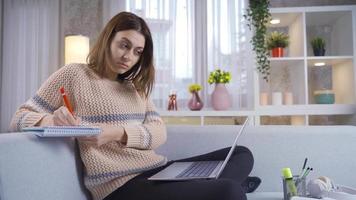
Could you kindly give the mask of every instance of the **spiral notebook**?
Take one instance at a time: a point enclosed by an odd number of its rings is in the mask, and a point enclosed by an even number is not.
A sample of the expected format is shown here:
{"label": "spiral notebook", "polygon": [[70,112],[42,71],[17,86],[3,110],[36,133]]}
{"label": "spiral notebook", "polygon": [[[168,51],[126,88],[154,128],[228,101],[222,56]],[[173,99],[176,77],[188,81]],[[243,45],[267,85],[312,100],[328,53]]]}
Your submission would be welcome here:
{"label": "spiral notebook", "polygon": [[23,131],[35,134],[36,135],[42,137],[67,137],[86,136],[92,136],[97,135],[101,133],[101,129],[99,127],[85,126],[48,126],[46,127],[28,127],[23,129]]}

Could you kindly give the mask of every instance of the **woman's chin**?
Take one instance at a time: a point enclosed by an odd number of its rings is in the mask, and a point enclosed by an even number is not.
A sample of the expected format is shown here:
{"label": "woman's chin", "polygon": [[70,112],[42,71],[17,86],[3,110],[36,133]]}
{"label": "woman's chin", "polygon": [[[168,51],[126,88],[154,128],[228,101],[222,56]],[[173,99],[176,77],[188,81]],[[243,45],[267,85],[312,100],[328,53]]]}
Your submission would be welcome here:
{"label": "woman's chin", "polygon": [[129,70],[123,69],[119,69],[116,71],[118,75],[119,73],[120,75],[125,73]]}

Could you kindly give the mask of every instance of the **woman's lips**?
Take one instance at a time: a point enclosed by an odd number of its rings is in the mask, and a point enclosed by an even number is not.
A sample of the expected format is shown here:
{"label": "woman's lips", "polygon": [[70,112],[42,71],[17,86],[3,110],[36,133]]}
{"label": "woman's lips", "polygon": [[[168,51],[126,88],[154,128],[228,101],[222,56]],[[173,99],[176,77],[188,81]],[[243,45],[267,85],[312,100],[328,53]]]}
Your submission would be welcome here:
{"label": "woman's lips", "polygon": [[127,65],[123,63],[116,63],[120,66],[119,67],[126,69],[128,69],[128,65]]}

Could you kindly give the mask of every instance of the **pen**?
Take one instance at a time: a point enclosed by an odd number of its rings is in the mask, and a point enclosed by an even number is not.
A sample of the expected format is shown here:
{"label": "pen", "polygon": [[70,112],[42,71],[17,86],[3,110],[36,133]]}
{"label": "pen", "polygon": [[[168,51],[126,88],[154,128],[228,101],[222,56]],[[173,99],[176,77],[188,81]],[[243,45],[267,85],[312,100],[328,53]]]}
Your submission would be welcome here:
{"label": "pen", "polygon": [[61,88],[60,86],[60,91],[62,95],[64,102],[65,105],[71,114],[74,116],[74,113],[72,107],[66,94],[64,90],[64,89],[63,85]]}
{"label": "pen", "polygon": [[308,167],[307,168],[300,177],[301,178],[305,177],[306,173],[311,169]]}
{"label": "pen", "polygon": [[312,172],[313,168],[309,168],[308,166],[307,170],[302,177],[302,179],[306,177],[310,172],[311,170]]}
{"label": "pen", "polygon": [[308,158],[305,158],[303,166],[299,177],[301,177],[303,174],[303,172],[306,166],[306,164],[308,160]]}

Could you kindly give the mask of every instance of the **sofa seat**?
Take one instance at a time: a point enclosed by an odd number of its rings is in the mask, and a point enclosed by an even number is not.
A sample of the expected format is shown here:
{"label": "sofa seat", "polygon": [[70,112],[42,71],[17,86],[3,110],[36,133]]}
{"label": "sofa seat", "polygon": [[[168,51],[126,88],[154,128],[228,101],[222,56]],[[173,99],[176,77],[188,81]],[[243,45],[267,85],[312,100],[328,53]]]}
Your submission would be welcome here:
{"label": "sofa seat", "polygon": [[283,200],[283,193],[281,192],[255,192],[251,193],[248,193],[247,195],[247,199],[250,200]]}

